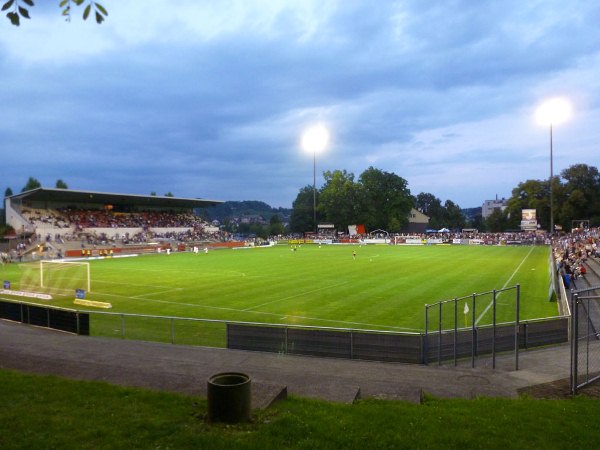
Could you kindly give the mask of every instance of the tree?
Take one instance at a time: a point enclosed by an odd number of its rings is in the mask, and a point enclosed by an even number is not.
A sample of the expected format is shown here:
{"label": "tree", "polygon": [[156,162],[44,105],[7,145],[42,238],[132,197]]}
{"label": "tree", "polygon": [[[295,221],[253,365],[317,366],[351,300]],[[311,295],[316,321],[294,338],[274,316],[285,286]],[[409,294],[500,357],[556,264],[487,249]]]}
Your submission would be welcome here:
{"label": "tree", "polygon": [[572,220],[579,219],[591,220],[596,225],[600,220],[600,174],[597,168],[583,164],[577,164],[567,168],[561,172],[561,176],[566,182],[562,187],[563,198],[559,205],[559,217],[564,229],[570,229]]}
{"label": "tree", "polygon": [[281,221],[281,220],[278,214],[274,214],[270,219],[269,231],[269,235],[271,236],[275,236],[282,235],[285,233],[285,229],[284,225]]}
{"label": "tree", "polygon": [[483,218],[481,213],[480,213],[473,216],[468,223],[468,228],[473,228],[477,230],[484,230],[484,223]]}
{"label": "tree", "polygon": [[450,229],[455,230],[460,230],[463,228],[465,228],[466,220],[460,207],[456,204],[450,200],[446,200],[444,205],[445,215],[445,226]]}
{"label": "tree", "polygon": [[56,182],[55,188],[60,189],[68,189],[68,187],[66,183],[61,179],[58,179]]}
{"label": "tree", "polygon": [[325,184],[320,191],[318,209],[325,221],[333,223],[339,229],[346,229],[348,225],[355,224],[361,220],[361,196],[359,187],[354,181],[354,174],[342,170],[324,171]]}
{"label": "tree", "polygon": [[[66,21],[70,22],[71,18],[71,5],[80,6],[86,4],[82,15],[83,20],[87,20],[90,14],[93,13],[96,21],[100,25],[108,14],[107,10],[99,3],[92,0],[62,0],[59,4]],[[34,0],[8,0],[3,5],[1,10],[4,11],[11,9],[6,15],[12,24],[16,26],[20,26],[21,18],[30,19],[29,8],[34,7]]]}
{"label": "tree", "polygon": [[156,196],[157,195],[155,191],[152,191],[150,194],[150,196]]}
{"label": "tree", "polygon": [[[292,210],[290,218],[290,231],[302,233],[310,230],[314,230],[315,226],[313,220],[313,187],[311,184],[300,189],[298,194],[292,205]],[[320,199],[317,191],[317,201]]]}
{"label": "tree", "polygon": [[[542,181],[538,180],[528,180],[521,183],[512,190],[512,196],[507,200],[506,217],[506,227],[510,229],[519,229],[522,215],[522,209],[535,209],[537,213],[537,217],[538,223],[542,229],[548,230],[550,222],[549,191],[549,180]],[[558,190],[556,188],[555,193],[560,197]],[[555,198],[555,203],[557,203],[558,198]]]}
{"label": "tree", "polygon": [[11,188],[9,187],[7,187],[5,191],[5,197],[8,197],[13,195],[13,192]]}
{"label": "tree", "polygon": [[576,164],[569,167],[561,172],[561,177],[564,178],[571,189],[577,189],[583,192],[596,192],[600,187],[600,174],[597,168],[595,167],[584,164]]}
{"label": "tree", "polygon": [[506,230],[506,213],[502,212],[500,208],[495,208],[489,216],[485,219],[486,229],[489,232],[501,232]]}
{"label": "tree", "polygon": [[22,189],[21,192],[24,192],[41,187],[41,183],[35,178],[30,176],[26,184]]}
{"label": "tree", "polygon": [[413,199],[407,186],[407,181],[395,174],[370,167],[359,176],[359,185],[361,213],[366,215],[366,224],[368,229],[384,229],[393,232],[397,232],[406,227],[408,223],[408,215],[413,205]]}
{"label": "tree", "polygon": [[430,218],[429,227],[435,229],[439,229],[445,226],[445,212],[440,199],[429,193],[422,192],[418,194],[415,200],[415,207]]}
{"label": "tree", "polygon": [[165,193],[164,196],[167,197],[174,197],[174,194],[169,191],[170,192]]}

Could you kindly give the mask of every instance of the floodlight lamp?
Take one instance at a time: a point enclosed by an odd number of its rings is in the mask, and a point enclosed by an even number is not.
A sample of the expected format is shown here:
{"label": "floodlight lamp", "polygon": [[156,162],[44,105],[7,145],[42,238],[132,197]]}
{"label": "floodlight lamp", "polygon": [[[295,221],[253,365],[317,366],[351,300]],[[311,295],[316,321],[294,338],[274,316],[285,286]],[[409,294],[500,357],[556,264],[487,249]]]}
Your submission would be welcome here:
{"label": "floodlight lamp", "polygon": [[536,117],[539,124],[544,125],[555,125],[563,123],[569,119],[572,113],[572,107],[570,102],[566,98],[558,97],[546,101],[539,106],[536,111]]}
{"label": "floodlight lamp", "polygon": [[312,153],[318,153],[323,151],[326,147],[329,141],[329,132],[325,126],[321,124],[310,127],[304,133],[302,137],[302,148],[306,151]]}

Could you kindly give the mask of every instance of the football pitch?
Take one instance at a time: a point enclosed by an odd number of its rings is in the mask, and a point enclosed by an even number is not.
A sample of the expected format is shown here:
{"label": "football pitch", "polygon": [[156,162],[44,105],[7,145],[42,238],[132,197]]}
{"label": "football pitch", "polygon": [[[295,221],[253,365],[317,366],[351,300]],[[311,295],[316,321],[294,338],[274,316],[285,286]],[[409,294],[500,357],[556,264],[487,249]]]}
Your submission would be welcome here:
{"label": "football pitch", "polygon": [[[260,248],[212,250],[205,254],[184,253],[158,254],[90,261],[91,292],[86,292],[86,300],[110,303],[109,312],[313,326],[413,332],[423,331],[425,323],[424,304],[520,285],[520,320],[557,316],[557,304],[548,300],[550,280],[548,247],[428,246],[346,246],[305,244],[295,249],[288,245]],[[53,300],[35,302],[89,311],[94,308],[74,306],[75,288],[86,288],[85,270],[78,266],[47,271],[44,289],[39,286],[39,263],[5,264],[1,269],[2,279],[11,281],[11,288],[52,294]],[[497,317],[499,322],[514,320],[515,296],[514,291],[500,294],[497,299]],[[489,296],[478,304],[477,324],[487,324],[492,319]]]}

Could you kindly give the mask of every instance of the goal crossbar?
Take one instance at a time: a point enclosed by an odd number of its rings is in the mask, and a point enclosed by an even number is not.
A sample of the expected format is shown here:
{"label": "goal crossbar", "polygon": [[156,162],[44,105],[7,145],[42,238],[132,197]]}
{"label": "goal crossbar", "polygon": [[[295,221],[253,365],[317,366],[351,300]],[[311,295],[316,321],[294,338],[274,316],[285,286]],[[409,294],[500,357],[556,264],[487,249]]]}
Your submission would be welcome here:
{"label": "goal crossbar", "polygon": [[40,260],[40,286],[45,288],[44,282],[44,278],[45,272],[47,269],[43,266],[48,265],[67,265],[84,266],[86,269],[86,288],[87,292],[91,292],[91,287],[90,266],[89,262],[67,261],[45,260]]}

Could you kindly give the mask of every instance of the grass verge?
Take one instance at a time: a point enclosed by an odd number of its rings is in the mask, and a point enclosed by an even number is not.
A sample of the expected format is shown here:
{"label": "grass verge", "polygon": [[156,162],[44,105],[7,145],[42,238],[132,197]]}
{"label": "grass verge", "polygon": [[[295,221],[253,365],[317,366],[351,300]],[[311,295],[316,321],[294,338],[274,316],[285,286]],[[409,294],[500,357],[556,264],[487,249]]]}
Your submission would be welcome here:
{"label": "grass verge", "polygon": [[95,449],[145,448],[166,449],[203,448],[218,449],[287,448],[291,449],[390,448],[495,448],[512,449],[597,448],[600,431],[593,418],[600,412],[599,400],[580,397],[570,400],[538,400],[524,397],[516,400],[483,398],[473,400],[444,400],[427,397],[423,405],[396,401],[364,400],[352,405],[335,404],[308,399],[290,398],[265,411],[254,413],[251,423],[238,425],[209,425],[203,420],[207,408],[206,399],[169,393],[119,387],[97,382],[73,381],[51,376],[29,375],[0,369],[0,449],[28,448]]}

